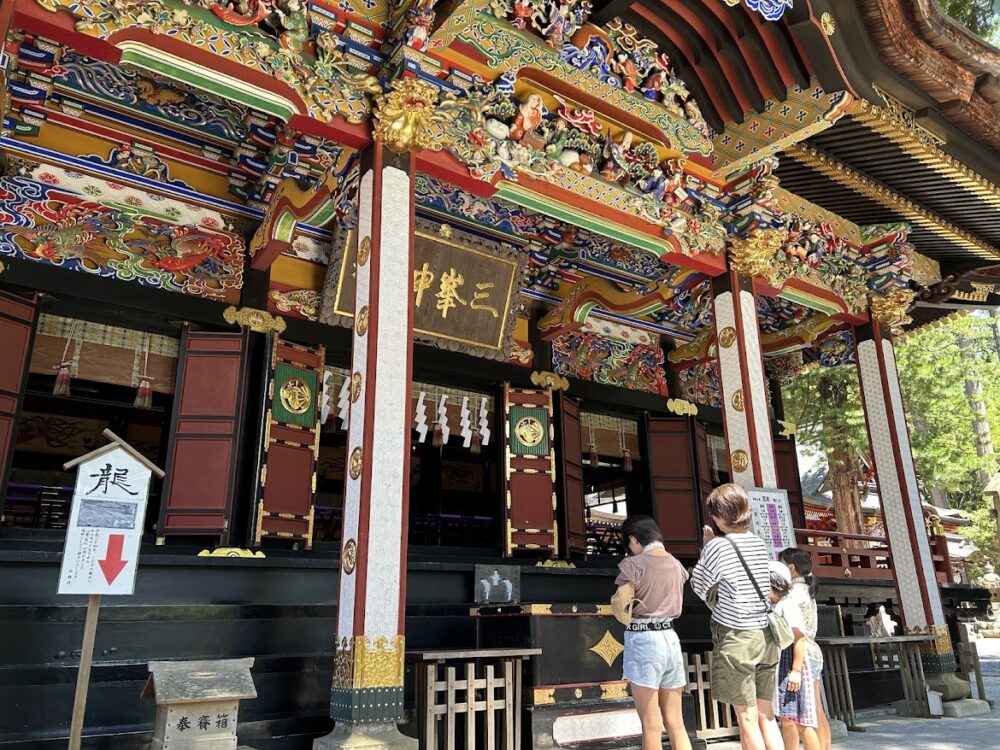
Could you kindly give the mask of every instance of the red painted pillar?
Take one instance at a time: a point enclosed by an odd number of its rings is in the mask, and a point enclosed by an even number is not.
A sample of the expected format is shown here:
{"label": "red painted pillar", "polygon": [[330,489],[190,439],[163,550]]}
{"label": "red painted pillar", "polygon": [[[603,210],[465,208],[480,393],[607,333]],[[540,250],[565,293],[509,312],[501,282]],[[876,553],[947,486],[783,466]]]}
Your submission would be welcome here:
{"label": "red painted pillar", "polygon": [[394,727],[403,710],[404,618],[410,447],[413,306],[412,301],[414,197],[409,154],[396,154],[375,142],[362,158],[359,194],[352,366],[335,668],[330,713],[337,723],[333,733],[316,741],[315,748],[400,746],[411,742]]}

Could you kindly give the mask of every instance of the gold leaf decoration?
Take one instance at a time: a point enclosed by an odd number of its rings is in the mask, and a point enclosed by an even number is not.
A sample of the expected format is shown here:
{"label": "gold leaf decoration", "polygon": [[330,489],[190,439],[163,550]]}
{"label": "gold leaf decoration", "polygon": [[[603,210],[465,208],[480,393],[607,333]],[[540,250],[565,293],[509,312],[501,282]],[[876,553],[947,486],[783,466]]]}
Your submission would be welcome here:
{"label": "gold leaf decoration", "polygon": [[556,391],[565,391],[569,389],[569,381],[564,377],[558,375],[552,372],[544,371],[534,371],[531,376],[531,382],[538,387],[547,388]]}
{"label": "gold leaf decoration", "polygon": [[253,308],[238,308],[230,306],[224,310],[223,315],[224,320],[231,325],[237,325],[250,328],[253,332],[262,333],[276,332],[280,334],[287,328],[286,323],[282,317],[273,315],[266,311]]}
{"label": "gold leaf decoration", "polygon": [[911,322],[912,318],[907,314],[915,299],[915,293],[909,290],[897,289],[886,295],[872,295],[869,304],[872,317],[895,332]]}
{"label": "gold leaf decoration", "polygon": [[589,650],[605,661],[610,668],[615,661],[624,651],[624,646],[607,630],[605,635],[593,646]]}
{"label": "gold leaf decoration", "polygon": [[748,236],[736,238],[730,242],[729,249],[731,265],[740,275],[763,278],[773,287],[780,288],[784,281],[778,271],[779,266],[775,262],[775,257],[781,250],[787,236],[785,232],[780,230],[758,230],[751,231]]}
{"label": "gold leaf decoration", "polygon": [[374,138],[392,150],[400,153],[420,149],[437,151],[442,149],[443,141],[435,136],[436,125],[444,124],[455,118],[458,113],[455,96],[447,93],[442,97],[438,88],[414,77],[395,81],[392,85],[392,89],[376,98],[374,116]]}

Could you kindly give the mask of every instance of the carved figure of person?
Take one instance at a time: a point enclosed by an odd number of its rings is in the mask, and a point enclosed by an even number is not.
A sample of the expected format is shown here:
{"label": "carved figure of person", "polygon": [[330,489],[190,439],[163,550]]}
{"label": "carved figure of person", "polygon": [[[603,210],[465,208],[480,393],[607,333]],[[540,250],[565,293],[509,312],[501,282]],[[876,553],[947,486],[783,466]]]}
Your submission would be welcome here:
{"label": "carved figure of person", "polygon": [[626,131],[622,138],[621,143],[616,143],[613,138],[609,137],[606,143],[603,154],[605,161],[600,171],[601,176],[610,181],[625,185],[628,181],[628,162],[633,139],[632,131]]}
{"label": "carved figure of person", "polygon": [[523,30],[526,29],[534,11],[532,5],[525,0],[517,0],[514,4],[510,21],[511,25],[515,28]]}
{"label": "carved figure of person", "polygon": [[623,87],[628,91],[633,92],[638,89],[638,69],[635,63],[631,58],[624,54],[620,53],[614,63],[614,69],[622,78]]}
{"label": "carved figure of person", "polygon": [[[530,94],[524,103],[519,106],[513,125],[510,130],[510,137],[519,143],[540,150],[544,149],[544,142],[535,133],[541,125],[544,114],[544,106],[541,96],[537,94]],[[528,142],[524,142],[527,136]]]}
{"label": "carved figure of person", "polygon": [[572,21],[570,15],[570,8],[568,4],[560,3],[555,10],[548,25],[542,31],[546,38],[546,44],[550,47],[556,49],[561,49],[565,41],[571,33],[572,25]]}
{"label": "carved figure of person", "polygon": [[645,79],[642,85],[641,90],[644,96],[651,101],[656,101],[660,98],[662,90],[666,84],[667,77],[665,71],[657,67],[653,67]]}
{"label": "carved figure of person", "polygon": [[661,168],[657,167],[652,170],[649,176],[639,182],[638,187],[645,195],[650,195],[657,200],[663,200],[667,183],[666,179]]}

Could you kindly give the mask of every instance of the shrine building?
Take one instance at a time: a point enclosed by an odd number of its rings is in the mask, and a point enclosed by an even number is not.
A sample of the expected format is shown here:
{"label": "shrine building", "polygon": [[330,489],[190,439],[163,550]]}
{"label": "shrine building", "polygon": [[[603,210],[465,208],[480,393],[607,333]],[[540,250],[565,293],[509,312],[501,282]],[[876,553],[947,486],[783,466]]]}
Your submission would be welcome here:
{"label": "shrine building", "polygon": [[[434,664],[501,685],[507,734],[526,748],[639,747],[638,723],[622,672],[622,630],[609,609],[626,514],[652,514],[670,551],[691,568],[701,548],[705,496],[722,481],[788,496],[771,521],[811,551],[821,576],[820,636],[858,636],[870,608],[884,605],[904,634],[922,636],[919,664],[904,665],[867,647],[846,651],[850,711],[907,698],[910,667],[947,701],[966,697],[959,623],[988,606],[988,596],[953,571],[945,531],[927,521],[910,445],[893,348],[894,337],[963,310],[1000,306],[1000,53],[945,17],[932,0],[5,0],[0,6],[0,712],[0,749],[66,747],[86,599],[55,594],[75,475],[62,465],[104,445],[108,428],[166,473],[151,484],[134,595],[104,598],[84,725],[83,748],[141,748],[151,740],[156,705],[141,698],[150,661],[252,658],[256,696],[239,707],[239,744],[265,750],[346,747],[428,746],[428,705],[443,705],[437,732],[466,732],[457,746],[470,748],[474,730]],[[807,367],[843,367],[858,371],[881,516],[862,545],[807,523],[793,433],[780,394]],[[676,627],[689,661],[688,728],[700,742],[736,733],[732,717],[708,692],[709,610],[691,593]],[[491,649],[523,649],[479,673]]]}

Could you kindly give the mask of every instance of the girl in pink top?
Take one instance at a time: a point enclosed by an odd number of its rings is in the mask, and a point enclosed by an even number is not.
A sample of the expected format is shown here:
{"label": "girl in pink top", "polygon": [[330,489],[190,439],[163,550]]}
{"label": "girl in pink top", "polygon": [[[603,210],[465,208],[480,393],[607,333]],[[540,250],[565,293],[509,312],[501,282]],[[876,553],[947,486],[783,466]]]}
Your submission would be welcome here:
{"label": "girl in pink top", "polygon": [[665,726],[672,750],[692,750],[684,724],[681,707],[682,691],[687,684],[686,670],[679,640],[673,628],[673,621],[681,614],[684,586],[688,575],[681,564],[665,550],[659,528],[651,517],[636,515],[628,517],[622,527],[623,539],[631,556],[620,562],[616,585],[633,584],[635,591],[635,601],[632,610],[632,622],[626,627],[623,678],[630,683],[634,702],[643,727],[642,750],[660,750]]}

